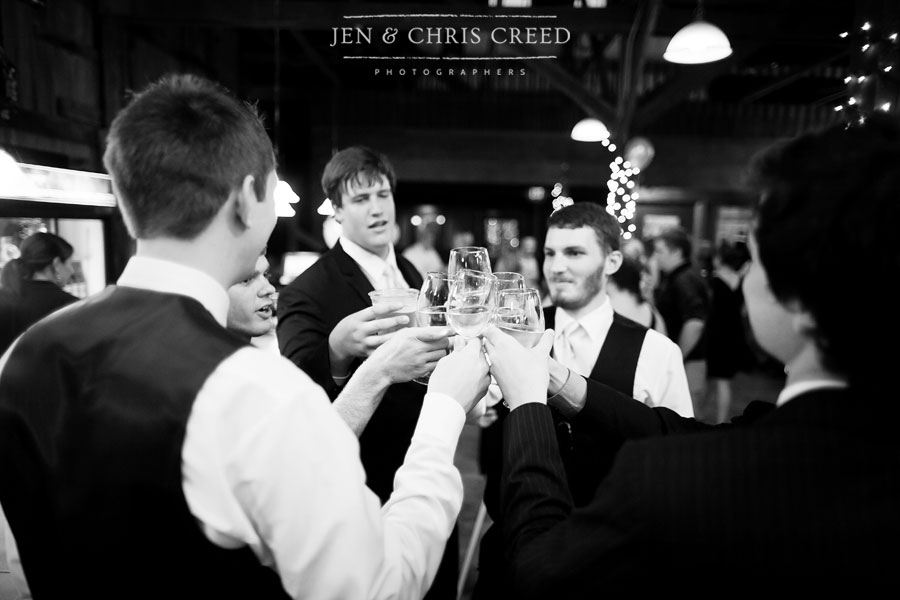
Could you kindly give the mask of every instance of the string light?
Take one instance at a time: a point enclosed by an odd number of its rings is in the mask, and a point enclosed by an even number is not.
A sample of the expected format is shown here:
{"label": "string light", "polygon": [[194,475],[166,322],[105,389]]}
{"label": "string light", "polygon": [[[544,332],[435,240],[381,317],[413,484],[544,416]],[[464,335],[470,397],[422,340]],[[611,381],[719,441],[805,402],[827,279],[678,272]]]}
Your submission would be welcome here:
{"label": "string light", "polygon": [[854,61],[856,73],[850,73],[843,80],[847,88],[847,96],[845,101],[833,107],[834,113],[843,114],[846,124],[864,123],[866,116],[877,110],[887,112],[896,104],[894,96],[898,93],[898,80],[891,74],[900,50],[896,28],[886,29],[871,21],[865,21],[854,35],[848,31],[840,32],[839,37],[850,41],[860,49],[861,55]]}

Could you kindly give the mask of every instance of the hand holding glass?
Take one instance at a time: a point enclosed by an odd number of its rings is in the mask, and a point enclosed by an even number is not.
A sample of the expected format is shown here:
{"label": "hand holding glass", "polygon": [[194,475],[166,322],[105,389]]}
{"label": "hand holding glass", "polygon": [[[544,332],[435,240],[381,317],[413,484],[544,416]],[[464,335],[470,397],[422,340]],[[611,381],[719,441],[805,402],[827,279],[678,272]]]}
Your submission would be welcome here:
{"label": "hand holding glass", "polygon": [[369,292],[373,307],[384,306],[394,304],[402,304],[400,308],[383,315],[381,318],[400,316],[404,315],[408,317],[408,323],[403,327],[411,327],[415,325],[415,319],[417,308],[417,299],[420,291],[412,288],[386,288]]}

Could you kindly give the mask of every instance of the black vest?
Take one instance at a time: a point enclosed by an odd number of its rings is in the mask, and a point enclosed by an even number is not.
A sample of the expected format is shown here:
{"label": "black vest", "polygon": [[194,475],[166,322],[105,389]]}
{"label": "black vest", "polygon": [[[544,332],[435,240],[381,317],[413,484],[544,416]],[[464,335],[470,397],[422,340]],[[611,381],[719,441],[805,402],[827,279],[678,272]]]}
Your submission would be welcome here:
{"label": "black vest", "polygon": [[188,297],[112,286],[101,293],[36,325],[20,339],[0,377],[0,444],[4,465],[15,462],[11,480],[5,479],[0,498],[19,546],[27,579],[36,599],[86,596],[101,598],[286,598],[277,573],[261,564],[248,547],[228,551],[209,542],[190,512],[183,493],[181,456],[187,421],[198,392],[219,363],[246,344],[220,326],[200,303]]}

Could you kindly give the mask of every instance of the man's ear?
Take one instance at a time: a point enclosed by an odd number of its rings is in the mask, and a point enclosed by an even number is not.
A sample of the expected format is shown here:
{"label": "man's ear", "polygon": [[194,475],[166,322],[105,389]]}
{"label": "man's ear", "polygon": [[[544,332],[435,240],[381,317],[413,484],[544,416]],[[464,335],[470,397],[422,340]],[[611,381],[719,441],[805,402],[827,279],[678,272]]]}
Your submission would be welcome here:
{"label": "man's ear", "polygon": [[618,271],[623,262],[623,254],[617,250],[611,252],[606,256],[604,270],[606,275],[611,275]]}
{"label": "man's ear", "polygon": [[258,200],[254,187],[255,178],[251,175],[246,175],[239,189],[234,192],[234,213],[238,222],[246,228],[252,227],[252,219],[253,209]]}
{"label": "man's ear", "polygon": [[790,305],[792,328],[798,333],[807,338],[813,338],[817,329],[817,324],[813,315],[798,302],[795,302]]}

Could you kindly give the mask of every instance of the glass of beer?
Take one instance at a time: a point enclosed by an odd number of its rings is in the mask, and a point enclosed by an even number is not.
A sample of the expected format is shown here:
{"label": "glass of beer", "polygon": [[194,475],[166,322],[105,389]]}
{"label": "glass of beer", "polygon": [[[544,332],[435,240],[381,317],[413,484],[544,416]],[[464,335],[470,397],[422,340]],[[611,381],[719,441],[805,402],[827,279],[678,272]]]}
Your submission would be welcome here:
{"label": "glass of beer", "polygon": [[373,306],[379,306],[399,303],[403,305],[399,309],[383,315],[381,318],[404,315],[408,317],[408,322],[404,327],[410,327],[415,326],[417,305],[417,299],[419,294],[419,290],[412,288],[387,288],[368,292]]}

